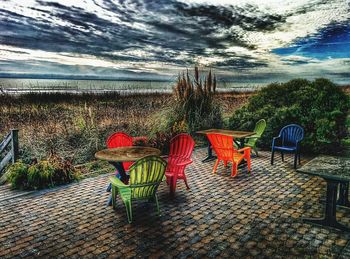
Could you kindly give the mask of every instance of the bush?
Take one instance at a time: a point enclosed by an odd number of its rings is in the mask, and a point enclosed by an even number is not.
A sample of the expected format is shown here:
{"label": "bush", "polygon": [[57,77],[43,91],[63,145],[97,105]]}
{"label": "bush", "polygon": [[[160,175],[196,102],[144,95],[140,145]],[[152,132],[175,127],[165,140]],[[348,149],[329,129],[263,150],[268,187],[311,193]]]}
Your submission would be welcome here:
{"label": "bush", "polygon": [[52,176],[53,185],[59,185],[81,179],[80,172],[80,171],[75,168],[72,161],[68,159],[63,159],[56,154],[51,154],[49,158],[50,163],[54,168],[55,169]]}
{"label": "bush", "polygon": [[302,79],[297,79],[284,83],[274,83],[261,90],[254,96],[250,100],[248,104],[235,112],[229,121],[229,127],[232,129],[253,130],[255,124],[259,119],[264,118],[267,122],[267,127],[265,132],[260,140],[260,146],[265,147],[270,147],[272,138],[277,135],[282,127],[288,124],[295,123],[301,125],[305,131],[305,136],[302,142],[302,147],[304,151],[320,153],[335,153],[340,151],[341,140],[347,135],[346,119],[350,106],[348,97],[337,85],[326,79],[317,79],[314,81],[310,81]]}
{"label": "bush", "polygon": [[28,172],[28,165],[20,161],[19,161],[9,166],[5,174],[7,177],[7,181],[11,183],[12,188],[17,189],[27,189],[28,187],[28,182],[27,178]]}
{"label": "bush", "polygon": [[54,185],[52,180],[55,169],[54,168],[48,161],[43,160],[39,162],[32,165],[28,168],[28,186],[33,189],[43,189],[49,187],[53,187]]}
{"label": "bush", "polygon": [[198,68],[196,66],[193,79],[190,75],[188,71],[179,76],[171,97],[172,98],[167,109],[157,118],[155,120],[155,125],[153,125],[154,132],[153,132],[156,137],[153,142],[155,146],[159,147],[164,150],[168,148],[160,142],[167,143],[175,135],[181,132],[186,132],[192,134],[198,130],[222,127],[222,119],[221,112],[218,102],[217,104],[214,97],[216,90],[216,78],[210,71],[206,77],[202,78],[200,77]]}
{"label": "bush", "polygon": [[7,175],[7,180],[11,185],[13,189],[32,190],[41,189],[55,186],[71,182],[80,179],[80,172],[73,167],[72,163],[68,160],[64,160],[59,157],[55,155],[51,155],[47,160],[42,160],[38,162],[28,165],[22,162],[17,162],[12,165],[11,164],[5,174]]}

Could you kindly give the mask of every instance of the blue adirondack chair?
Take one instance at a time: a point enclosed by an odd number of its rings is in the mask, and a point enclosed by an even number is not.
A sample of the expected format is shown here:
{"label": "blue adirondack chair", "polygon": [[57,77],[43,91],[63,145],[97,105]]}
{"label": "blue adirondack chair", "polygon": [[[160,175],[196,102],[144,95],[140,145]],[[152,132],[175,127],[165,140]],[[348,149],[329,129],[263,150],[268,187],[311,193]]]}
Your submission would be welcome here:
{"label": "blue adirondack chair", "polygon": [[275,151],[281,151],[282,161],[284,161],[284,153],[294,153],[294,169],[296,169],[297,164],[297,160],[299,160],[299,165],[300,163],[300,141],[303,139],[304,135],[304,129],[300,126],[296,124],[291,124],[282,128],[280,132],[278,137],[274,137],[272,143],[271,165],[273,165],[274,159],[274,155]]}

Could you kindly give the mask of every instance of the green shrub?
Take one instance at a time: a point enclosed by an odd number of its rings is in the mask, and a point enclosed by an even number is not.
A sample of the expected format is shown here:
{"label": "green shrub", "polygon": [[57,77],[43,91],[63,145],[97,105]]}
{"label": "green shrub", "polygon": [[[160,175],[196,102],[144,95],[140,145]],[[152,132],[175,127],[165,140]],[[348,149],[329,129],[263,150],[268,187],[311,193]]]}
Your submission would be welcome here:
{"label": "green shrub", "polygon": [[23,189],[33,190],[46,188],[55,186],[71,182],[80,179],[80,172],[73,166],[71,161],[67,160],[64,160],[56,155],[52,155],[46,160],[42,160],[38,162],[28,165],[22,162],[17,162],[12,165],[11,164],[5,174],[7,175],[7,180],[11,185],[12,188],[25,190]]}
{"label": "green shrub", "polygon": [[54,186],[53,183],[52,179],[54,174],[55,169],[54,168],[48,161],[43,160],[30,166],[28,170],[28,185],[30,188],[37,189],[41,189]]}
{"label": "green shrub", "polygon": [[5,174],[7,178],[7,180],[11,185],[12,188],[17,189],[27,189],[28,187],[28,181],[27,177],[28,173],[28,165],[20,161],[17,162],[9,166]]}
{"label": "green shrub", "polygon": [[259,119],[264,118],[267,122],[267,127],[265,132],[260,140],[260,146],[265,147],[270,147],[272,138],[277,135],[282,127],[288,124],[295,123],[301,125],[305,131],[305,136],[302,142],[302,147],[304,151],[320,153],[333,153],[341,151],[340,147],[341,141],[347,134],[346,119],[350,106],[348,97],[337,85],[326,79],[317,79],[314,81],[310,81],[302,79],[297,79],[284,83],[273,83],[259,91],[256,95],[251,98],[248,104],[235,112],[229,121],[229,128],[234,129],[251,130]]}

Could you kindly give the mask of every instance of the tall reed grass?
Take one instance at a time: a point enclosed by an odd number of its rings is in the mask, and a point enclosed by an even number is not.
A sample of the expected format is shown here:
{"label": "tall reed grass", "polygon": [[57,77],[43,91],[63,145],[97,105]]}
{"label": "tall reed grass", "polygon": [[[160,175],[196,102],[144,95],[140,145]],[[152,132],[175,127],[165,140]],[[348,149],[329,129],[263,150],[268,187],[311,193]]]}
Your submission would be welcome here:
{"label": "tall reed grass", "polygon": [[215,75],[213,75],[211,69],[205,76],[201,76],[198,67],[195,67],[193,76],[190,74],[188,70],[179,75],[171,96],[168,107],[163,112],[156,117],[153,131],[157,138],[163,140],[159,144],[163,150],[167,150],[166,144],[169,143],[170,138],[180,132],[187,132],[194,135],[194,133],[198,130],[210,128],[217,128],[222,126],[222,116],[218,98],[216,98],[216,88],[217,80]]}

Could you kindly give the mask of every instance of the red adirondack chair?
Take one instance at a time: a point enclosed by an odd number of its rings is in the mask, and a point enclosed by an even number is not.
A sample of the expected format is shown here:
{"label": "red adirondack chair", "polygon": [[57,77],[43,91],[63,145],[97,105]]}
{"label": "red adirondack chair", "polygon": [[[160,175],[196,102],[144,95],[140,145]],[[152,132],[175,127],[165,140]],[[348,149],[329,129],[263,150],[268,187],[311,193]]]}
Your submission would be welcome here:
{"label": "red adirondack chair", "polygon": [[[109,148],[114,148],[126,146],[133,146],[133,137],[130,136],[123,132],[116,132],[109,136],[106,143],[108,149]],[[123,162],[123,166],[125,171],[127,171],[129,168],[133,163],[134,162]]]}
{"label": "red adirondack chair", "polygon": [[217,156],[217,160],[216,161],[213,169],[213,173],[215,173],[217,169],[219,162],[223,161],[226,168],[228,161],[232,162],[231,176],[234,177],[237,175],[238,166],[243,159],[246,159],[249,173],[251,168],[250,151],[251,147],[245,147],[238,150],[234,148],[233,137],[220,134],[212,134],[206,134]]}
{"label": "red adirondack chair", "polygon": [[183,179],[188,190],[189,188],[187,180],[185,173],[186,166],[192,163],[191,157],[194,147],[195,143],[191,136],[187,134],[180,134],[171,139],[170,144],[170,150],[167,161],[168,162],[165,175],[167,183],[170,187],[170,192],[171,194],[175,193],[177,181],[179,179]]}

